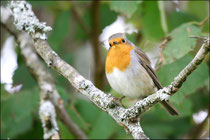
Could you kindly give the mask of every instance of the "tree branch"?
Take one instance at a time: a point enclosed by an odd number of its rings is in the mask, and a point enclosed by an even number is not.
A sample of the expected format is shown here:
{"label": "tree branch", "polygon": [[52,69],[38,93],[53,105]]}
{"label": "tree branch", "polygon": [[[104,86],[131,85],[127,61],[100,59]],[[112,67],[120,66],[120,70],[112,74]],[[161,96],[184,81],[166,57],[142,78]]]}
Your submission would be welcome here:
{"label": "tree branch", "polygon": [[[91,82],[87,80],[78,73],[75,69],[60,58],[50,47],[46,40],[39,37],[33,36],[37,32],[32,32],[25,30],[29,33],[34,41],[34,45],[37,51],[47,64],[54,69],[59,73],[65,77],[79,92],[86,96],[101,109],[105,111],[113,118],[114,118],[119,125],[123,126],[128,133],[131,133],[134,139],[144,139],[148,138],[144,133],[140,125],[139,121],[137,121],[138,116],[146,110],[158,102],[163,100],[167,100],[173,94],[178,91],[184,81],[192,72],[202,61],[209,50],[209,38],[206,39],[199,51],[195,57],[180,73],[174,80],[170,85],[143,99],[139,101],[133,106],[127,109],[125,109],[122,107],[115,101],[113,96],[109,94],[108,95],[103,92],[94,86]],[[10,5],[13,15],[17,15],[21,16],[21,12],[17,13],[18,10],[13,10],[20,7],[20,2],[15,2]],[[28,20],[23,26],[32,26],[29,28],[35,28]],[[21,22],[25,22],[19,18],[15,18],[16,23]],[[42,32],[41,26],[36,27],[37,31]],[[27,8],[28,3],[24,2]],[[23,18],[27,20],[27,17]],[[28,13],[32,12],[30,8],[30,12]]]}
{"label": "tree branch", "polygon": [[44,130],[44,138],[47,139],[52,138],[59,139],[58,129],[56,121],[54,106],[55,106],[58,113],[59,117],[63,123],[75,137],[80,138],[87,138],[87,137],[83,131],[74,123],[67,113],[63,105],[63,102],[58,93],[55,87],[55,86],[52,75],[50,73],[43,64],[36,53],[34,47],[34,45],[31,39],[28,34],[19,31],[15,29],[13,22],[13,18],[11,14],[8,10],[3,7],[1,7],[1,24],[4,27],[15,37],[21,48],[21,52],[25,59],[27,65],[30,70],[30,71],[34,76],[38,82],[40,89],[40,118],[41,118]]}
{"label": "tree branch", "polygon": [[103,65],[100,49],[99,42],[100,24],[100,1],[98,0],[94,0],[96,1],[92,1],[91,10],[92,16],[92,20],[91,39],[93,51],[94,59],[94,82],[96,86],[97,87],[102,90],[103,90],[104,86],[104,80],[105,76],[104,67],[104,63]]}
{"label": "tree branch", "polygon": [[155,69],[155,71],[158,71],[161,67],[165,58],[164,59],[163,53],[163,49],[170,40],[172,39],[171,36],[166,37],[161,43],[160,46],[159,46],[161,50],[160,51],[160,57],[156,65],[157,65]]}
{"label": "tree branch", "polygon": [[209,14],[206,18],[199,23],[199,26],[203,26],[209,19],[210,17]]}

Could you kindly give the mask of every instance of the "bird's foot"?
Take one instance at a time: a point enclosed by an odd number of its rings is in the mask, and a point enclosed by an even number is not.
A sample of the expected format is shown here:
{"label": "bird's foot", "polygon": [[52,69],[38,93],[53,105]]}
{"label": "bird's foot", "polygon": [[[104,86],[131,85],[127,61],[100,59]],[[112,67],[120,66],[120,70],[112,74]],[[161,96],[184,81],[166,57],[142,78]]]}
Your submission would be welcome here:
{"label": "bird's foot", "polygon": [[121,106],[125,108],[126,107],[122,104],[122,100],[126,97],[124,96],[120,97],[121,98],[114,97],[115,101],[116,99],[120,104]]}

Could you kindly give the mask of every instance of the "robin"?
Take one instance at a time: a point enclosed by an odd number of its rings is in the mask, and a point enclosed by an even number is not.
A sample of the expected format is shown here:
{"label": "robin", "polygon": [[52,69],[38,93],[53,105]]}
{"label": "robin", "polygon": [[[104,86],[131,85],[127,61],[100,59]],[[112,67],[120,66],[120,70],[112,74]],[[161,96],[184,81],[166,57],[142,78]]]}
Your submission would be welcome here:
{"label": "robin", "polygon": [[[121,33],[111,35],[108,40],[109,42],[110,47],[107,56],[105,66],[106,76],[108,80],[109,83],[114,90],[120,94],[123,95],[121,99],[120,97],[120,102],[125,97],[140,99],[149,95],[153,93],[162,88],[157,76],[154,71],[152,67],[149,59],[145,53],[126,38],[125,34]],[[161,103],[170,115],[178,115],[178,113],[174,107],[167,101],[161,101]]]}

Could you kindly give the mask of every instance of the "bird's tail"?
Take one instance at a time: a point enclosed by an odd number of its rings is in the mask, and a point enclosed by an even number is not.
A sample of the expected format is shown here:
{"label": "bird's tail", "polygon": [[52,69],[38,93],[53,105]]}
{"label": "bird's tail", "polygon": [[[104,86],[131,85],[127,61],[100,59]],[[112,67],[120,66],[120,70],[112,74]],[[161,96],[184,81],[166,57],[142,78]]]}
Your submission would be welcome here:
{"label": "bird's tail", "polygon": [[161,106],[162,104],[164,108],[170,115],[175,116],[173,115],[178,115],[179,114],[175,107],[174,107],[167,101],[161,101],[160,104],[161,102]]}

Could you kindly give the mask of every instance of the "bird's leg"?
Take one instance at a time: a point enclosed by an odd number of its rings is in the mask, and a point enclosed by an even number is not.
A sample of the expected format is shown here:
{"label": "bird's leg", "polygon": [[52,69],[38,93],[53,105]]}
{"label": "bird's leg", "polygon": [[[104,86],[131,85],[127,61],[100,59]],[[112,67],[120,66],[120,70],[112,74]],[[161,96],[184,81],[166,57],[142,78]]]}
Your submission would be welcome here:
{"label": "bird's leg", "polygon": [[121,106],[125,108],[125,107],[122,103],[122,99],[126,98],[124,97],[126,96],[123,96],[119,98],[115,97],[113,98],[116,100],[120,103]]}

